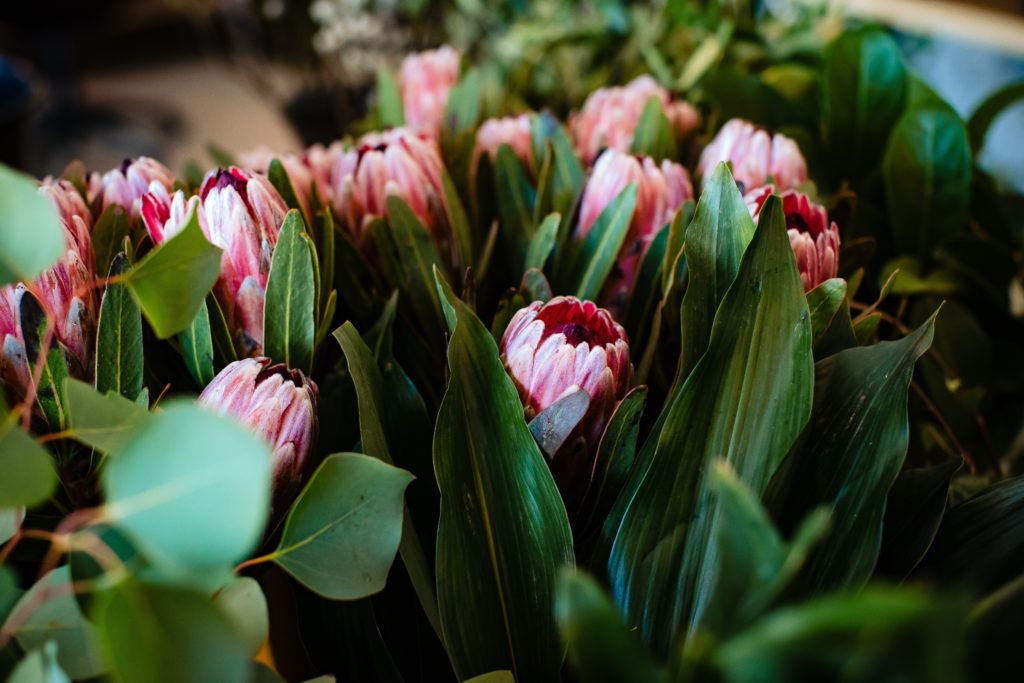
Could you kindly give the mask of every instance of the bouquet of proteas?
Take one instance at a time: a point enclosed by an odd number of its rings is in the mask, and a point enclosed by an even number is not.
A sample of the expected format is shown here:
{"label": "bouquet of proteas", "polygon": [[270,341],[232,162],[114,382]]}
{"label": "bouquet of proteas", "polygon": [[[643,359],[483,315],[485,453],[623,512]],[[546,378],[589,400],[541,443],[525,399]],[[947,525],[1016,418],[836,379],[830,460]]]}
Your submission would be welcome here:
{"label": "bouquet of proteas", "polygon": [[[626,681],[961,680],[969,670],[998,676],[1006,660],[1004,620],[1020,607],[1024,482],[1009,478],[948,507],[948,490],[962,458],[904,466],[920,410],[907,411],[915,365],[933,342],[938,306],[911,327],[885,309],[891,276],[873,303],[855,300],[864,262],[847,267],[841,242],[851,191],[818,192],[797,139],[738,118],[722,123],[645,76],[592,94],[567,123],[534,111],[480,122],[480,72],[461,72],[459,54],[444,48],[407,58],[397,79],[381,74],[378,96],[382,130],[298,153],[248,152],[215,169],[181,178],[153,159],[132,159],[102,175],[77,164],[39,183],[4,168],[0,176],[0,332],[4,392],[0,460],[0,674],[17,681],[265,681],[333,674],[341,680]],[[841,136],[869,127],[879,148],[857,158],[880,159],[896,181],[888,212],[914,217],[903,201],[947,206],[962,188],[948,174],[918,167],[918,142],[971,164],[965,125],[945,108],[902,97],[886,123],[861,111]],[[872,66],[900,57],[882,34],[861,32],[839,38],[831,63],[858,93],[874,94]],[[912,229],[926,249],[965,226],[966,216],[932,213]]]}

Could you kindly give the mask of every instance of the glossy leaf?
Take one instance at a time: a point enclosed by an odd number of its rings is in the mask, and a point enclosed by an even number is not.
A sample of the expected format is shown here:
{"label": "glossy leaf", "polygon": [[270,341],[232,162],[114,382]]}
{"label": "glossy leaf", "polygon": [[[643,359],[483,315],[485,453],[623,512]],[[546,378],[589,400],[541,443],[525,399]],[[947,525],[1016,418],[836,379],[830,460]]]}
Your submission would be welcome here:
{"label": "glossy leaf", "polygon": [[37,183],[31,178],[0,163],[0,205],[3,209],[0,219],[0,286],[20,281],[30,281],[65,254],[65,232],[58,215],[48,199],[38,191]]}
{"label": "glossy leaf", "polygon": [[516,389],[502,366],[494,340],[472,311],[455,297],[440,275],[436,275],[451,333],[448,354],[450,381],[439,411],[434,438],[434,463],[441,495],[441,517],[438,530],[437,561],[438,598],[445,638],[457,675],[463,679],[495,670],[510,669],[522,681],[558,681],[563,653],[552,616],[556,575],[563,566],[573,564],[572,534],[560,495],[541,453],[527,427]]}
{"label": "glossy leaf", "polygon": [[374,594],[383,588],[402,535],[403,493],[413,477],[407,472],[389,465],[377,459],[354,453],[342,453],[328,456],[316,471],[288,514],[279,545],[270,556],[273,560],[308,588],[328,598],[351,600]]}
{"label": "glossy leaf", "polygon": [[899,120],[890,137],[882,167],[895,246],[900,252],[926,257],[941,240],[966,229],[972,172],[972,159],[965,126],[955,114],[941,108],[909,111]]}
{"label": "glossy leaf", "polygon": [[[100,392],[116,391],[126,398],[134,400],[142,390],[144,361],[141,312],[125,286],[115,282],[108,285],[103,293],[96,335],[95,387]],[[113,259],[109,272],[112,277],[121,274],[129,266],[124,253],[119,253]]]}
{"label": "glossy leaf", "polygon": [[166,339],[183,330],[190,324],[220,273],[221,250],[209,243],[203,234],[194,209],[181,231],[152,251],[123,275],[124,281],[159,338]]}
{"label": "glossy leaf", "polygon": [[311,369],[315,338],[316,316],[316,286],[310,242],[304,231],[304,223],[300,213],[292,210],[288,214],[282,226],[274,252],[267,284],[264,312],[264,353],[275,361],[283,363],[289,368],[300,369],[308,375]]}
{"label": "glossy leaf", "polygon": [[728,289],[714,322],[708,349],[666,409],[664,424],[644,478],[629,503],[615,537],[608,566],[612,591],[629,624],[637,627],[656,653],[664,656],[677,636],[704,623],[722,564],[713,542],[720,519],[718,503],[703,474],[713,458],[724,458],[754,494],[761,494],[810,415],[812,376],[809,315],[786,230],[780,199],[770,197],[762,210],[759,227],[741,261],[734,286]]}
{"label": "glossy leaf", "polygon": [[0,426],[0,470],[4,473],[0,480],[0,507],[6,508],[20,506],[31,508],[47,499],[58,483],[57,474],[50,454],[29,434],[22,430],[17,421],[7,417]]}
{"label": "glossy leaf", "polygon": [[122,528],[152,561],[170,569],[204,572],[231,565],[249,554],[261,536],[270,503],[270,450],[263,440],[231,418],[219,416],[194,405],[179,403],[164,406],[108,463],[104,472],[105,517]]}
{"label": "glossy leaf", "polygon": [[614,605],[594,579],[583,573],[566,570],[559,576],[555,609],[556,617],[563,641],[568,645],[569,659],[579,680],[612,683],[658,683],[667,680],[667,673],[657,667],[638,636],[624,624]]}
{"label": "glossy leaf", "polygon": [[171,683],[188,680],[198,683],[216,683],[247,680],[250,664],[247,644],[228,617],[204,594],[187,589],[144,584],[131,577],[99,594],[91,611],[91,619],[96,625],[108,660],[112,679],[124,683],[143,680],[159,683]]}
{"label": "glossy leaf", "polygon": [[75,599],[69,568],[65,565],[49,572],[26,593],[12,611],[8,624],[19,624],[13,628],[13,635],[21,646],[27,650],[41,647],[50,640],[58,643],[57,659],[62,669],[74,679],[92,678],[107,672],[107,664],[103,655],[97,633],[93,625],[84,618]]}
{"label": "glossy leaf", "polygon": [[113,392],[101,394],[85,383],[74,379],[68,379],[65,385],[65,392],[68,400],[70,436],[104,453],[111,454],[116,453],[125,448],[136,435],[137,431],[150,420],[150,414],[145,408]]}
{"label": "glossy leaf", "polygon": [[845,280],[838,278],[832,278],[822,283],[806,294],[811,318],[812,336],[812,345],[816,347],[823,338],[846,297],[847,289]]}
{"label": "glossy leaf", "polygon": [[621,249],[625,241],[633,216],[637,200],[637,183],[630,183],[613,199],[603,209],[572,255],[570,263],[568,285],[574,295],[581,299],[588,300],[597,299],[618,258]]}
{"label": "glossy leaf", "polygon": [[991,126],[1001,113],[1024,98],[1024,81],[1017,81],[1004,86],[988,96],[974,110],[967,123],[972,151],[977,155],[983,148],[986,135]]}
{"label": "glossy leaf", "polygon": [[834,508],[831,532],[813,552],[806,571],[807,588],[818,591],[865,583],[875,566],[881,540],[886,497],[903,464],[908,442],[907,393],[915,362],[930,346],[934,329],[934,317],[915,332],[898,341],[844,350],[815,364],[814,407],[809,424],[773,484],[767,500],[785,528],[790,528],[814,507],[824,505]]}

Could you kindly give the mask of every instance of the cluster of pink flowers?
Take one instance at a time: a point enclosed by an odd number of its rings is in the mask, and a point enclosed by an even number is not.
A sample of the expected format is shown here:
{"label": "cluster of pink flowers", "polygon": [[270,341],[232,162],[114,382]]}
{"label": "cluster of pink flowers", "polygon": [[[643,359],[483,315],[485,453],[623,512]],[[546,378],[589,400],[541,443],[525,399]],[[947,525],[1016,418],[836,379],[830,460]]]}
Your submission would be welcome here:
{"label": "cluster of pink flowers", "polygon": [[726,123],[708,146],[703,150],[698,165],[698,174],[706,179],[719,162],[731,161],[734,177],[743,189],[748,190],[765,185],[771,182],[781,190],[795,189],[808,180],[806,163],[795,141],[781,134],[772,134],[747,121],[739,119],[732,119]]}

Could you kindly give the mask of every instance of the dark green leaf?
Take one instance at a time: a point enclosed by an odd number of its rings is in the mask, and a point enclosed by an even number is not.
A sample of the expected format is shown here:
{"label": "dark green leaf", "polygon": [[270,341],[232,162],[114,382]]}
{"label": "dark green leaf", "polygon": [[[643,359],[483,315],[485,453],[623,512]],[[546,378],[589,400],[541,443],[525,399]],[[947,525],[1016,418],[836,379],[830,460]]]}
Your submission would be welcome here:
{"label": "dark green leaf", "polygon": [[1014,104],[1024,98],[1024,81],[1018,81],[1006,85],[991,94],[977,106],[968,120],[967,126],[969,131],[971,148],[976,155],[982,150],[988,130],[1001,113]]}
{"label": "dark green leaf", "polygon": [[[559,121],[549,113],[545,112],[534,116],[531,128],[533,147],[533,159],[544,159],[546,145],[550,142],[553,153],[553,192],[557,203],[558,196],[567,197],[570,206],[582,189],[586,175],[573,147],[571,140]],[[553,207],[565,216],[569,207]]]}
{"label": "dark green leaf", "polygon": [[464,679],[494,670],[509,669],[522,681],[558,681],[563,655],[553,618],[555,582],[558,570],[573,563],[572,535],[560,495],[541,453],[527,427],[516,389],[502,366],[494,339],[466,305],[458,300],[436,272],[451,335],[448,353],[450,381],[439,411],[434,438],[434,459],[442,503],[437,546],[437,586],[445,641],[459,678]]}
{"label": "dark green leaf", "polygon": [[[113,204],[106,208],[96,221],[93,227],[91,234],[97,274],[113,270],[112,266],[115,258],[122,250],[125,238],[129,236],[131,231],[131,225],[127,215],[121,205]],[[122,272],[123,268],[118,268],[115,274]]]}
{"label": "dark green leaf", "polygon": [[534,190],[519,159],[508,145],[502,144],[498,150],[494,167],[494,179],[502,234],[512,245],[521,245],[523,249],[534,233],[533,212],[536,198]]}
{"label": "dark green leaf", "polygon": [[[95,387],[102,393],[114,391],[133,401],[142,390],[144,365],[141,315],[137,305],[124,285],[111,282],[104,290],[97,327],[97,339],[95,371]],[[110,277],[120,275],[128,266],[126,257],[121,253],[115,256],[110,268]]]}
{"label": "dark green leaf", "polygon": [[39,372],[39,380],[36,389],[36,400],[51,431],[63,431],[67,424],[67,415],[66,400],[63,393],[64,380],[69,376],[68,359],[63,348],[54,337],[45,355],[41,370],[37,366],[41,348],[41,342],[45,339],[46,323],[45,313],[36,298],[27,291],[21,295],[19,308],[21,329],[25,332],[25,351],[31,372]]}
{"label": "dark green leaf", "polygon": [[250,663],[248,646],[231,621],[206,595],[185,589],[143,584],[130,577],[98,595],[91,613],[109,662],[112,679],[124,683],[146,680],[155,683],[177,683],[181,681],[200,683],[217,683],[247,680]]}
{"label": "dark green leaf", "polygon": [[441,311],[433,281],[433,267],[440,267],[442,262],[430,233],[401,198],[391,195],[387,200],[388,212],[388,224],[393,235],[405,279],[401,290],[413,307],[428,338],[437,339],[441,334]]}
{"label": "dark green leaf", "polygon": [[652,95],[646,103],[635,128],[630,151],[634,154],[652,157],[656,160],[667,159],[677,159],[677,148],[674,131],[664,112],[664,108],[660,98]]}
{"label": "dark green leaf", "polygon": [[555,613],[563,641],[567,644],[570,660],[579,680],[598,683],[658,683],[667,680],[666,672],[658,668],[636,634],[624,624],[614,605],[594,579],[583,573],[567,569],[560,574],[557,586]]}
{"label": "dark green leaf", "polygon": [[707,350],[677,394],[671,398],[649,467],[634,494],[626,489],[630,501],[617,532],[608,565],[610,581],[620,607],[658,654],[665,656],[675,639],[714,616],[715,605],[710,603],[722,564],[713,544],[719,519],[718,504],[703,473],[713,458],[724,458],[749,488],[760,495],[810,415],[812,378],[809,313],[787,235],[780,199],[771,196],[761,211],[760,225],[740,263],[735,284],[727,290],[714,322]]}
{"label": "dark green leaf", "polygon": [[895,245],[901,252],[927,257],[933,247],[945,238],[966,229],[972,171],[972,159],[965,126],[955,114],[941,109],[911,110],[899,120],[890,137],[883,164],[887,200]]}
{"label": "dark green leaf", "polygon": [[16,420],[9,416],[0,426],[0,471],[4,472],[0,480],[0,506],[5,508],[19,506],[32,507],[46,500],[57,485],[57,476],[50,454],[29,435],[21,429]]}
{"label": "dark green leaf", "polygon": [[455,241],[459,258],[458,263],[461,270],[474,267],[477,248],[476,234],[469,221],[455,185],[448,171],[442,166],[442,182],[444,193],[444,203],[447,216]]}
{"label": "dark green leaf", "polygon": [[182,354],[186,367],[199,388],[205,387],[215,377],[214,364],[214,353],[208,309],[204,301],[191,324],[178,335]]}
{"label": "dark green leaf", "polygon": [[279,545],[271,555],[272,559],[304,585],[319,594],[332,599],[351,600],[371,595],[382,590],[402,536],[403,493],[413,477],[407,472],[389,465],[376,458],[353,453],[329,455],[316,471],[288,514]]}
{"label": "dark green leaf", "polygon": [[480,103],[480,87],[481,81],[479,69],[474,68],[469,70],[451,90],[448,96],[445,109],[445,123],[448,130],[456,134],[471,130],[475,127],[479,117]]}
{"label": "dark green leaf", "polygon": [[313,258],[311,244],[304,232],[304,224],[300,213],[292,209],[285,219],[275,247],[267,283],[264,313],[264,353],[275,361],[284,363],[287,367],[301,370],[308,375],[311,371],[316,329],[316,280],[313,269]]}
{"label": "dark green leaf", "polygon": [[616,262],[627,235],[633,216],[637,200],[637,183],[630,183],[613,199],[603,209],[573,253],[569,270],[568,288],[580,299],[589,300],[596,300]]}
{"label": "dark green leaf", "polygon": [[159,338],[166,339],[183,330],[190,324],[220,273],[221,251],[207,241],[200,228],[196,212],[192,210],[182,231],[152,251],[124,275],[124,281]]}
{"label": "dark green leaf", "polygon": [[268,447],[261,438],[229,417],[221,417],[194,405],[179,403],[163,406],[108,463],[104,472],[105,516],[129,534],[151,560],[168,568],[206,572],[231,565],[250,553],[262,534],[270,503],[270,478],[271,456]]}
{"label": "dark green leaf", "polygon": [[638,350],[644,348],[649,328],[663,294],[662,287],[662,270],[670,230],[670,226],[664,226],[657,234],[642,257],[639,270],[632,288],[624,323],[631,346]]}
{"label": "dark green leaf", "polygon": [[149,421],[150,415],[145,408],[115,392],[101,394],[84,382],[70,378],[66,381],[65,390],[68,404],[70,436],[104,453],[111,454],[119,452],[134,438],[138,429]]}
{"label": "dark green leaf", "polygon": [[278,158],[273,158],[270,163],[267,170],[267,178],[285,201],[286,206],[291,210],[303,211],[303,206],[299,199],[289,176],[283,165]]}
{"label": "dark green leaf", "polygon": [[847,288],[845,280],[838,278],[832,278],[822,283],[807,293],[808,307],[811,315],[812,337],[812,345],[816,347],[826,333],[846,297]]}
{"label": "dark green leaf", "polygon": [[225,365],[238,359],[234,344],[233,335],[228,325],[220,305],[215,296],[211,293],[206,297],[205,304],[210,325],[211,338],[216,352],[221,363]]}
{"label": "dark green leaf", "polygon": [[58,215],[48,199],[38,191],[37,183],[29,177],[0,164],[0,206],[4,207],[0,215],[0,286],[20,281],[30,281],[48,268],[65,253],[65,233]]}
{"label": "dark green leaf", "polygon": [[524,271],[535,269],[542,271],[555,245],[561,218],[559,213],[552,213],[545,217],[530,240],[527,249],[524,267]]}
{"label": "dark green leaf", "polygon": [[886,497],[903,464],[908,442],[907,392],[915,362],[930,346],[934,328],[934,317],[915,332],[898,341],[844,350],[815,364],[814,405],[811,420],[780,471],[766,499],[785,529],[791,528],[813,508],[823,504],[833,508],[833,529],[813,553],[807,568],[806,585],[818,591],[850,585],[858,586],[868,579],[878,558]]}

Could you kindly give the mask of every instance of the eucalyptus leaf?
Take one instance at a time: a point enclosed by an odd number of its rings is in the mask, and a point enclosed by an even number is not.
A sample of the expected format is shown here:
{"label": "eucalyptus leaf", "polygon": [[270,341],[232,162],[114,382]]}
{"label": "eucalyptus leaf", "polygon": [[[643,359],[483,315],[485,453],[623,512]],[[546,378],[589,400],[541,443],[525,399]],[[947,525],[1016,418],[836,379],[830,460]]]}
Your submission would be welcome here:
{"label": "eucalyptus leaf", "polygon": [[234,629],[242,638],[250,655],[255,656],[269,636],[269,619],[267,601],[258,582],[250,577],[239,576],[216,593],[213,599],[214,604],[223,612],[234,625]]}
{"label": "eucalyptus leaf", "polygon": [[[14,535],[18,530],[25,516],[25,507],[0,507],[0,544],[4,543]],[[0,613],[0,622],[1,624],[4,616]]]}
{"label": "eucalyptus leaf", "polygon": [[[102,393],[114,390],[129,399],[134,399],[142,389],[144,360],[142,324],[140,311],[125,285],[113,282],[105,288],[101,303],[96,335],[95,387]],[[110,266],[110,276],[115,278],[128,268],[127,257],[122,253],[117,253]]]}
{"label": "eucalyptus leaf", "polygon": [[69,425],[70,436],[106,454],[114,454],[124,449],[136,435],[139,429],[148,423],[151,416],[145,408],[115,392],[99,393],[84,382],[69,378],[65,385],[70,420]]}
{"label": "eucalyptus leaf", "polygon": [[29,177],[0,163],[0,206],[4,207],[0,215],[0,286],[20,281],[31,281],[65,254],[65,232],[58,215],[48,199],[39,192],[37,183]]}
{"label": "eucalyptus leaf", "polygon": [[409,473],[371,457],[353,453],[342,453],[328,456],[313,475],[289,512],[278,547],[271,553],[270,558],[310,589],[328,598],[350,600],[372,595],[383,588],[402,535],[403,494],[412,477]]}
{"label": "eucalyptus leaf", "polygon": [[70,683],[68,676],[60,667],[57,658],[58,645],[52,641],[48,641],[40,648],[35,649],[30,652],[20,661],[7,680],[8,683]]}
{"label": "eucalyptus leaf", "polygon": [[0,479],[0,507],[6,508],[23,506],[30,508],[46,500],[57,486],[58,478],[51,456],[31,435],[22,430],[17,421],[7,418],[0,426],[0,469],[4,474]]}
{"label": "eucalyptus leaf", "polygon": [[568,519],[556,485],[523,418],[523,409],[515,388],[502,366],[494,339],[467,306],[456,298],[440,275],[435,272],[451,334],[448,353],[450,379],[437,419],[434,438],[434,463],[441,494],[441,517],[438,529],[437,562],[438,598],[446,644],[458,676],[463,679],[506,668],[522,681],[558,681],[563,655],[553,618],[555,580],[561,567],[573,564],[573,545]]}
{"label": "eucalyptus leaf", "polygon": [[316,330],[316,279],[314,275],[311,243],[305,234],[303,220],[299,211],[291,210],[286,216],[274,250],[267,284],[264,311],[264,353],[275,361],[283,363],[289,368],[302,370],[307,376],[311,372]]}

